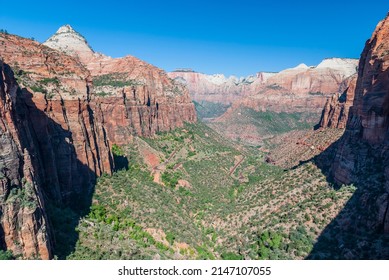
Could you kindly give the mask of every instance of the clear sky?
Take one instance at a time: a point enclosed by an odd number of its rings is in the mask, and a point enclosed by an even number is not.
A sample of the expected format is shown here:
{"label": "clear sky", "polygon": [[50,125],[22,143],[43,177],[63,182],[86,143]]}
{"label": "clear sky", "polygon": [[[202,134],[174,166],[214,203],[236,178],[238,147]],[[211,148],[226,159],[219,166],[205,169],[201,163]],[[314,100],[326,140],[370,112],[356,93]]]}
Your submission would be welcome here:
{"label": "clear sky", "polygon": [[190,1],[166,0],[91,1],[87,0],[47,1],[12,1],[0,0],[0,29],[5,29],[10,33],[26,37],[33,37],[42,43],[62,25],[69,24],[76,30],[84,35],[94,50],[116,58],[130,54],[168,71],[178,68],[191,68],[197,71],[210,74],[221,73],[228,75],[246,76],[261,71],[277,71],[304,63],[315,66],[324,58],[335,57],[359,58],[365,42],[371,35],[378,22],[385,17],[389,10],[389,0],[362,1],[358,0],[292,0],[265,1],[245,0],[234,1],[228,0],[194,0]]}

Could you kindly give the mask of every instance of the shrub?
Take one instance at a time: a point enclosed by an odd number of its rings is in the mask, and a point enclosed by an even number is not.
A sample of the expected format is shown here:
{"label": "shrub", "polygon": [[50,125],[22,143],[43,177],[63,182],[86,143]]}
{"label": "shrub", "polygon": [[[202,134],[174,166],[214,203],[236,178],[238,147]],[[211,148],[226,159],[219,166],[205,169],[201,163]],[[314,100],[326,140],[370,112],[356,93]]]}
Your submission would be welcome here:
{"label": "shrub", "polygon": [[0,260],[11,260],[15,259],[15,258],[12,253],[11,251],[6,251],[0,250]]}

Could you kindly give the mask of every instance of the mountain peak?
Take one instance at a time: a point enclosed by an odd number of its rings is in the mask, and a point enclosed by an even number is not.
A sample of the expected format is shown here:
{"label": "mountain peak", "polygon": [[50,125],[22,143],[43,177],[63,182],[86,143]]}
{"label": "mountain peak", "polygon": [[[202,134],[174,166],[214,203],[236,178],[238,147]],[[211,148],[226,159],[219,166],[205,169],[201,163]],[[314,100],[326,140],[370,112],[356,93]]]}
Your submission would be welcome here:
{"label": "mountain peak", "polygon": [[292,69],[309,69],[309,68],[306,64],[302,63],[300,64],[294,68]]}
{"label": "mountain peak", "polygon": [[61,33],[76,33],[76,32],[72,27],[71,25],[67,24],[62,26],[57,30],[56,34]]}
{"label": "mountain peak", "polygon": [[92,56],[94,52],[84,37],[78,32],[73,29],[71,25],[67,24],[60,27],[55,34],[46,41],[43,44],[49,47],[66,53],[73,56],[77,56],[81,58],[86,58]]}

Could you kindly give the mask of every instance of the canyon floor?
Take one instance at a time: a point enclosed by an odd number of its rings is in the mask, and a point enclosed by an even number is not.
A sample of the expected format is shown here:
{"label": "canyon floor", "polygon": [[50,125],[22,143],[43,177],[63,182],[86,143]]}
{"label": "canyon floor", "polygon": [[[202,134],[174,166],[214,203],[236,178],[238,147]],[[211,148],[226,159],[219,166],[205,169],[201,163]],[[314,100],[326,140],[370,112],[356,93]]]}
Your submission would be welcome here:
{"label": "canyon floor", "polygon": [[[329,226],[337,227],[337,219],[351,219],[348,207],[358,190],[354,185],[336,188],[327,181],[325,170],[316,156],[320,151],[311,148],[316,144],[341,135],[342,130],[327,130],[311,134],[300,147],[289,154],[290,159],[305,155],[305,161],[281,167],[264,162],[270,157],[256,147],[246,146],[227,140],[200,121],[173,131],[159,134],[152,138],[134,138],[131,144],[123,147],[114,146],[115,159],[118,170],[111,176],[105,175],[98,179],[89,212],[82,215],[78,210],[52,208],[52,217],[56,238],[56,256],[61,259],[258,259],[351,258],[366,252],[371,256],[379,257],[380,248],[384,241],[380,239],[367,243],[372,235],[334,240]],[[294,162],[283,157],[282,162]],[[366,244],[371,244],[367,252]],[[280,158],[275,154],[275,161]]]}

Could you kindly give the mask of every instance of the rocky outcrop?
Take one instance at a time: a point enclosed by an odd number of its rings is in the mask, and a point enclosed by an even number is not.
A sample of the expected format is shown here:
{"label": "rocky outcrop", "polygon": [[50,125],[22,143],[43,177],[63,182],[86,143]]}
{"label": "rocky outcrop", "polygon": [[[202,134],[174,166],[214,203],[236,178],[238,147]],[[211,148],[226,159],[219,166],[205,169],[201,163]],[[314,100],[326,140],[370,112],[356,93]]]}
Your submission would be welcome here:
{"label": "rocky outcrop", "polygon": [[12,66],[21,89],[21,97],[27,108],[27,114],[32,123],[32,127],[38,143],[41,165],[39,170],[40,176],[44,181],[45,192],[50,198],[59,203],[69,202],[78,197],[78,194],[90,191],[96,175],[98,176],[104,173],[112,173],[112,157],[104,126],[104,120],[101,110],[91,110],[97,106],[90,92],[92,87],[90,73],[81,63],[71,57],[60,53],[33,41],[10,35],[1,35],[0,52],[4,62]]}
{"label": "rocky outcrop", "polygon": [[260,85],[254,83],[251,90],[254,94],[236,101],[233,105],[232,108],[244,107],[248,107],[258,111],[292,112],[309,111],[318,113],[322,110],[328,98],[334,94],[342,94],[346,88],[347,83],[356,72],[358,60],[333,58],[324,60],[316,67],[309,67],[304,64],[301,64],[295,68],[287,69],[275,75],[268,78],[264,84]]}
{"label": "rocky outcrop", "polygon": [[12,35],[0,33],[0,56],[7,70],[2,70],[0,113],[2,117],[0,124],[1,137],[0,156],[0,249],[8,249],[25,258],[52,258],[55,241],[53,237],[51,223],[48,219],[46,205],[53,205],[57,207],[70,206],[79,211],[89,208],[96,176],[112,172],[114,165],[111,150],[111,144],[128,144],[132,135],[150,136],[159,131],[170,130],[189,122],[196,122],[196,113],[188,92],[181,84],[176,84],[161,70],[131,56],[120,59],[113,59],[93,52],[81,35],[77,33],[69,26],[59,28],[57,33],[47,44],[58,49],[58,51],[37,42]]}
{"label": "rocky outcrop", "polygon": [[262,85],[266,82],[268,78],[276,74],[277,73],[268,73],[262,72],[255,75],[244,78],[239,78],[232,76],[228,78],[221,74],[212,75],[208,75],[191,71],[182,71],[178,70],[173,72],[168,73],[169,77],[183,84],[188,87],[191,96],[194,100],[199,102],[204,101],[226,104],[230,104],[238,99],[255,94],[254,90],[260,85]]}
{"label": "rocky outcrop", "polygon": [[389,16],[379,23],[371,39],[367,41],[365,48],[361,56],[359,67],[359,73],[355,93],[355,97],[348,121],[346,131],[339,143],[339,147],[332,168],[332,174],[336,182],[340,184],[354,183],[361,185],[366,193],[364,201],[375,201],[375,203],[366,205],[367,209],[377,207],[378,219],[369,227],[383,230],[389,234],[389,125],[388,119],[389,115]]}
{"label": "rocky outcrop", "polygon": [[355,90],[357,78],[357,74],[351,78],[345,81],[345,84],[347,84],[346,90],[341,94],[334,94],[330,99],[329,97],[324,107],[320,123],[320,128],[338,128],[345,129],[350,109],[353,104],[355,94]]}
{"label": "rocky outcrop", "polygon": [[25,258],[37,258],[48,259],[52,257],[52,246],[47,217],[45,211],[41,181],[39,174],[39,163],[36,157],[36,145],[34,132],[31,128],[31,121],[28,117],[27,108],[20,99],[20,89],[15,80],[10,67],[0,60],[0,249],[10,250],[16,255],[21,255]]}
{"label": "rocky outcrop", "polygon": [[[327,98],[335,93],[341,93],[345,90],[344,85],[347,80],[357,72],[358,59],[350,59],[332,58],[323,60],[317,67],[309,67],[304,64],[301,64],[294,68],[284,70],[278,73],[270,73],[262,72],[246,78],[241,78],[231,77],[227,78],[222,75],[207,75],[190,71],[177,71],[169,73],[169,76],[180,82],[185,84],[189,89],[192,98],[196,101],[207,101],[217,103],[230,104],[234,102],[236,107],[250,103],[252,107],[265,107],[272,106],[279,111],[285,110],[281,107],[278,107],[276,103],[282,103],[286,99],[288,103],[293,102],[291,106],[286,105],[286,107],[291,108],[302,106],[312,105],[314,109],[322,108],[326,102]],[[304,103],[304,99],[309,100]]]}
{"label": "rocky outcrop", "polygon": [[[312,127],[319,123],[321,115],[324,119],[322,120],[323,126],[329,123],[331,118],[336,118],[336,114],[340,114],[338,120],[331,122],[331,126],[339,123],[344,125],[347,118],[347,111],[351,101],[348,91],[351,91],[352,87],[348,84],[356,74],[357,64],[357,60],[353,59],[345,59],[334,58],[324,60],[316,67],[309,67],[304,64],[301,64],[294,68],[285,70],[270,77],[260,83],[254,82],[250,85],[251,91],[255,93],[239,99],[235,101],[225,113],[212,121],[212,127],[225,136],[234,139],[242,139],[247,143],[257,145],[262,144],[262,140],[266,138],[273,137],[274,133],[260,133],[253,128],[260,119],[253,118],[250,109],[261,113],[289,114],[289,118],[294,118],[299,115],[299,123],[309,123]],[[344,103],[343,98],[347,98],[347,105],[337,106],[336,103]],[[323,114],[323,108],[330,97],[330,100],[325,107],[327,111]]]}
{"label": "rocky outcrop", "polygon": [[93,51],[82,36],[67,25],[61,28],[48,40],[44,44],[73,56],[80,60],[90,72],[94,83],[93,92],[98,102],[98,109],[103,112],[104,124],[107,130],[108,137],[114,144],[128,144],[128,138],[135,134],[143,136],[150,136],[159,131],[168,131],[177,127],[182,127],[185,122],[195,122],[197,118],[194,106],[190,98],[188,91],[182,84],[175,82],[167,76],[165,72],[132,56],[127,56],[123,58],[112,58]]}
{"label": "rocky outcrop", "polygon": [[318,94],[327,95],[337,93],[343,82],[351,76],[357,73],[358,60],[352,59],[331,58],[323,60],[317,67],[309,67],[304,64],[302,64],[294,68],[287,69],[268,79],[267,84],[267,88],[264,89],[262,93],[272,92],[268,90],[275,90],[280,93],[292,93],[296,95],[305,95],[309,94],[313,95]]}

